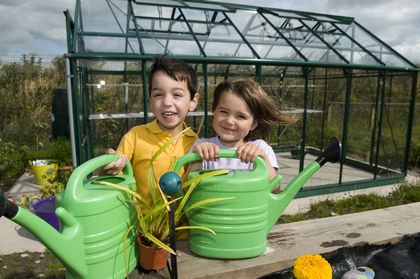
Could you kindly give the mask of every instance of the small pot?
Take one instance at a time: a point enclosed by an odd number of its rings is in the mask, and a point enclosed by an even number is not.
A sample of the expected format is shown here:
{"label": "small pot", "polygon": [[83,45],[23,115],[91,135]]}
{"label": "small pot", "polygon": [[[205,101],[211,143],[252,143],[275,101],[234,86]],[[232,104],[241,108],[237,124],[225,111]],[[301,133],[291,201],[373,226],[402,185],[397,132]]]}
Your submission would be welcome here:
{"label": "small pot", "polygon": [[52,183],[49,182],[52,181],[57,177],[58,164],[55,161],[51,160],[43,160],[41,161],[46,161],[42,164],[35,164],[34,161],[30,161],[29,163],[35,179],[36,184],[40,185],[41,186],[47,186]]}
{"label": "small pot", "polygon": [[154,247],[144,244],[141,237],[137,237],[137,244],[139,251],[140,262],[140,266],[145,270],[160,270],[166,267],[167,260],[169,252],[164,249],[159,247]]}

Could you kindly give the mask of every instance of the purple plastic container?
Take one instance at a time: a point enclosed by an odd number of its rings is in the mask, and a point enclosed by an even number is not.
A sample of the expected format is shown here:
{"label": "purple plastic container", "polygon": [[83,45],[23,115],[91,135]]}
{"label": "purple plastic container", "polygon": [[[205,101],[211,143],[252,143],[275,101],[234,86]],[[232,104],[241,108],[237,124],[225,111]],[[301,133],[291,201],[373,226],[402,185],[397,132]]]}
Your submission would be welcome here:
{"label": "purple plastic container", "polygon": [[60,231],[60,222],[58,218],[55,213],[56,206],[55,205],[55,197],[48,197],[50,198],[41,199],[36,202],[32,204],[33,212],[52,226],[58,231]]}

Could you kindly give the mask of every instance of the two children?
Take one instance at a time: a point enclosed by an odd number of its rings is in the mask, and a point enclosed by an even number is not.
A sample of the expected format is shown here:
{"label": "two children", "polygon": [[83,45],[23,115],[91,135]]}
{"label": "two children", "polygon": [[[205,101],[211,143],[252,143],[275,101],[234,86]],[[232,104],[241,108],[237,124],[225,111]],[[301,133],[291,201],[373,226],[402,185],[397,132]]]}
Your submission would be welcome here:
{"label": "two children", "polygon": [[[175,140],[172,145],[156,159],[154,166],[155,175],[157,179],[167,171],[175,160],[191,150],[198,152],[203,162],[203,169],[223,168],[240,169],[252,169],[254,161],[258,155],[265,160],[270,171],[270,179],[274,177],[278,164],[273,150],[266,141],[272,124],[292,121],[287,117],[281,114],[271,99],[256,82],[249,79],[243,79],[231,82],[225,81],[218,85],[215,90],[213,108],[213,128],[218,137],[197,140],[197,136],[191,129]],[[195,109],[199,101],[197,75],[193,68],[184,62],[161,56],[154,61],[149,73],[149,89],[150,107],[156,118],[152,122],[134,127],[125,134],[118,147],[116,153],[121,155],[118,161],[110,164],[103,169],[110,173],[117,173],[126,165],[126,159],[130,161],[134,169],[138,192],[149,201],[150,197],[147,179],[147,170],[152,156],[161,146],[186,128],[184,121],[188,112]],[[218,158],[218,153],[220,148],[237,148],[238,159],[230,159]],[[190,166],[190,171],[195,166]]]}

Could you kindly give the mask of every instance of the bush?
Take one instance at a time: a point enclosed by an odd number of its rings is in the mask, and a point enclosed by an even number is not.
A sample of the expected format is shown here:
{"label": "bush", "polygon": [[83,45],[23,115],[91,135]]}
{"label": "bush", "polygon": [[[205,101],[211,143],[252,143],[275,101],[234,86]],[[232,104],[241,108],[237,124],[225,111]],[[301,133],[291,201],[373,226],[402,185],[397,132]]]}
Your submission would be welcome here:
{"label": "bush", "polygon": [[14,184],[17,178],[24,172],[25,166],[24,159],[25,161],[25,153],[28,149],[28,146],[17,147],[14,143],[10,142],[3,143],[0,139],[0,189],[4,192],[8,191],[10,187]]}
{"label": "bush", "polygon": [[[68,166],[72,164],[71,149],[69,140],[65,139],[55,139],[43,146],[43,148],[37,151],[27,146],[19,146],[15,143],[11,142],[2,142],[0,139],[0,189],[4,192],[8,191],[9,189],[25,171],[25,169],[28,165],[29,160],[38,159],[52,159],[57,161],[60,166]],[[65,184],[70,174],[70,170],[59,172],[58,180]]]}

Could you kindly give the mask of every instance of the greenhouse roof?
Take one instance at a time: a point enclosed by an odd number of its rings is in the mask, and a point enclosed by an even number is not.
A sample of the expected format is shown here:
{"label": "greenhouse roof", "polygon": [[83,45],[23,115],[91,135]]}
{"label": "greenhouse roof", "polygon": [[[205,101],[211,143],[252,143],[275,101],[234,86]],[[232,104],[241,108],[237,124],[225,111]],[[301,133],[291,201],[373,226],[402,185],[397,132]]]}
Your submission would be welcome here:
{"label": "greenhouse roof", "polygon": [[352,18],[340,16],[280,9],[259,7],[218,2],[191,0],[92,0],[83,2],[78,0],[76,4],[74,23],[70,24],[68,48],[70,55],[85,57],[97,57],[115,59],[136,59],[165,53],[191,61],[205,61],[223,63],[233,63],[272,64],[367,68],[389,68],[407,70],[416,70],[416,66],[370,32]]}

